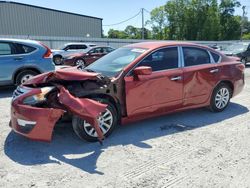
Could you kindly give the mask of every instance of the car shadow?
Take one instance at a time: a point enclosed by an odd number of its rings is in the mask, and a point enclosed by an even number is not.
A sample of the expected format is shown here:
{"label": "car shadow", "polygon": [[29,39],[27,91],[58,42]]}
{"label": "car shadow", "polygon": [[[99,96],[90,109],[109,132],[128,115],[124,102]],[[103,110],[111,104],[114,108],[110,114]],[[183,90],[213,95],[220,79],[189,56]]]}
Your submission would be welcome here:
{"label": "car shadow", "polygon": [[[124,145],[134,145],[134,146],[150,150],[152,146],[146,143],[147,140],[169,135],[183,131],[187,131],[206,126],[211,126],[215,123],[249,112],[248,108],[236,103],[231,103],[225,111],[218,113],[212,113],[206,109],[198,109],[172,114],[138,122],[122,126],[118,126],[112,135],[104,141],[103,146],[98,143],[92,143],[84,142],[75,135],[73,131],[70,123],[65,123],[55,129],[52,142],[50,143],[37,142],[25,138],[12,132],[10,132],[5,141],[4,148],[5,154],[12,160],[23,165],[32,165],[54,163],[59,165],[62,163],[66,163],[91,174],[103,174],[103,172],[98,171],[96,164],[99,157],[105,150],[112,146]],[[227,126],[231,126],[230,122]]]}
{"label": "car shadow", "polygon": [[12,97],[13,92],[16,88],[16,86],[0,86],[0,98],[11,97]]}

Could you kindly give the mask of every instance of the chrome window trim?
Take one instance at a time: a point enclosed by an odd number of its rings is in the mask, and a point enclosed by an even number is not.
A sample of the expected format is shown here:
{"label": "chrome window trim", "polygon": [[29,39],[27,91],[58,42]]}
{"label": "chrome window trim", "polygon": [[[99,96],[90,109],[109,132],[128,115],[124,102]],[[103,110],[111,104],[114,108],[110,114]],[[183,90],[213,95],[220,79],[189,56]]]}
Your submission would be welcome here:
{"label": "chrome window trim", "polygon": [[132,67],[124,77],[131,76],[132,72],[138,65],[139,64],[145,59],[152,54],[159,50],[170,48],[177,48],[178,58],[178,66],[177,68],[167,69],[156,71],[152,71],[152,73],[156,73],[164,71],[177,69],[181,68],[181,64],[182,64],[180,57],[179,50],[179,46],[168,46],[166,47],[161,47],[154,50],[150,53],[147,55],[141,60]]}

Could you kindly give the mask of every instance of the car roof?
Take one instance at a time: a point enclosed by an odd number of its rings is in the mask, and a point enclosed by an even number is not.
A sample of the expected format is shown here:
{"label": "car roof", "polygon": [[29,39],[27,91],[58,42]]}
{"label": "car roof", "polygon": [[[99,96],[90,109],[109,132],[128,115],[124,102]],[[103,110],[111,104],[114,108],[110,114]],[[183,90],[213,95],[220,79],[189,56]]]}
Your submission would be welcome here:
{"label": "car roof", "polygon": [[64,46],[71,45],[97,45],[93,43],[91,43],[77,42],[73,43],[68,43],[64,44]]}
{"label": "car roof", "polygon": [[152,42],[145,42],[130,44],[131,45],[127,45],[124,47],[137,48],[142,48],[151,49],[155,49],[168,46],[176,46],[180,45],[191,46],[198,47],[209,48],[209,47],[202,45],[197,44],[189,42],[173,41],[154,41]]}
{"label": "car roof", "polygon": [[0,38],[0,42],[16,42],[30,44],[36,44],[37,46],[38,42],[38,41],[27,39],[20,39],[6,38]]}

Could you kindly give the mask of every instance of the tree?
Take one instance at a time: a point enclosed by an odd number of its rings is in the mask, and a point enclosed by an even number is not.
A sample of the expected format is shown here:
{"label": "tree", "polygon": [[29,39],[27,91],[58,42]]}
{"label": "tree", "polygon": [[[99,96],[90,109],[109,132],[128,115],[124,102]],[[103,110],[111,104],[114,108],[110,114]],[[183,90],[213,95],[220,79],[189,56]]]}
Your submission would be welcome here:
{"label": "tree", "polygon": [[151,11],[150,16],[151,16],[149,21],[147,21],[147,24],[150,24],[152,29],[152,37],[155,39],[166,39],[167,37],[167,28],[166,30],[167,22],[167,17],[164,6],[161,6],[156,8]]}
{"label": "tree", "polygon": [[234,0],[222,0],[219,7],[220,9],[220,22],[221,26],[220,37],[221,40],[227,40],[240,39],[241,20],[241,17],[237,16],[234,16],[235,8],[240,6],[240,4],[238,1]]}

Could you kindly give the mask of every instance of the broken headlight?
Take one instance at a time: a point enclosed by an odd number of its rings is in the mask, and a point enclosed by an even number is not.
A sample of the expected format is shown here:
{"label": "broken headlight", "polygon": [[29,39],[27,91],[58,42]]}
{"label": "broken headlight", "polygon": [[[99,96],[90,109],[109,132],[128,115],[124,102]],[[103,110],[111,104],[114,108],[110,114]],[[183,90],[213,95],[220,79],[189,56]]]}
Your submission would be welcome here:
{"label": "broken headlight", "polygon": [[23,100],[23,104],[30,105],[32,105],[43,102],[46,100],[46,96],[45,98],[46,94],[47,94],[56,87],[42,87],[44,88],[39,88],[41,89],[41,93],[33,95],[28,97]]}

